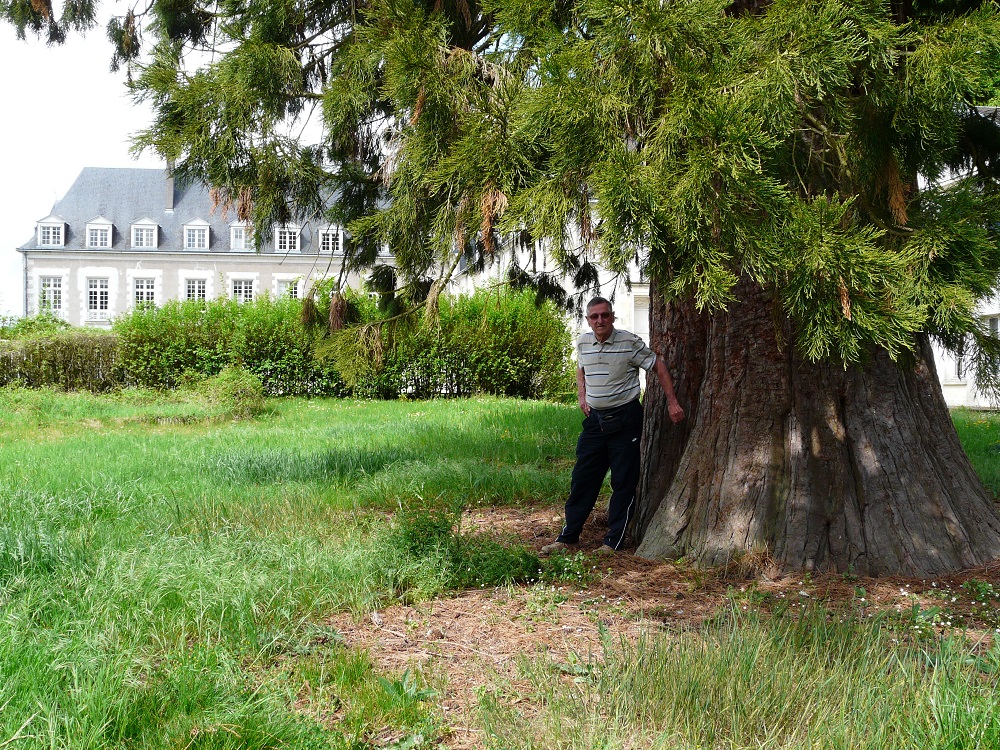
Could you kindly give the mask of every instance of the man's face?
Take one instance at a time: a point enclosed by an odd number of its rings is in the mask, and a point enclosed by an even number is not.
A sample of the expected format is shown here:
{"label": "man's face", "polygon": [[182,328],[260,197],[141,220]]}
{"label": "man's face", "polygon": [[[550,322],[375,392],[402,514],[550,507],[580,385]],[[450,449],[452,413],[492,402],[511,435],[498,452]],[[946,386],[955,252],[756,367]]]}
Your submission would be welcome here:
{"label": "man's face", "polygon": [[615,318],[614,314],[610,306],[606,303],[600,303],[587,310],[587,320],[589,326],[599,341],[603,342],[609,337],[613,329],[613,325]]}

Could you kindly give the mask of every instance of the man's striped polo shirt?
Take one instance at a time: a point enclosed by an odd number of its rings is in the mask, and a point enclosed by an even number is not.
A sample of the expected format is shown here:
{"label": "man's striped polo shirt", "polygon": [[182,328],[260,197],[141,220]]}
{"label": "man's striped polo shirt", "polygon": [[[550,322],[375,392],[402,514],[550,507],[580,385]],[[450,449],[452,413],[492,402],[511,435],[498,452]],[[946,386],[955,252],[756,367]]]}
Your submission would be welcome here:
{"label": "man's striped polo shirt", "polygon": [[599,342],[593,332],[582,333],[577,342],[577,365],[584,370],[587,402],[592,408],[605,409],[626,404],[640,396],[639,369],[649,370],[655,365],[656,355],[639,336],[625,330],[613,329],[606,342]]}

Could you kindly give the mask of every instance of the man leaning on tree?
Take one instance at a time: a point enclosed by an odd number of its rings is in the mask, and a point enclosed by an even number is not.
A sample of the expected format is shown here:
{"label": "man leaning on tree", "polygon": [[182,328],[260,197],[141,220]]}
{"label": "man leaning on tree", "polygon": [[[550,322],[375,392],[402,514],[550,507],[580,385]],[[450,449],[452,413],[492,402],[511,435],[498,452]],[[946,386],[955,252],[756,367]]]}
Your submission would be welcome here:
{"label": "man leaning on tree", "polygon": [[610,468],[612,493],[608,511],[608,529],[598,554],[612,554],[621,547],[628,522],[634,509],[638,483],[643,412],[640,402],[639,368],[654,372],[667,398],[669,416],[675,424],[684,419],[684,412],[676,397],[671,377],[663,361],[637,335],[614,327],[615,318],[610,301],[596,296],[588,304],[586,318],[591,332],[582,334],[577,343],[577,381],[579,405],[585,416],[577,446],[570,491],[565,508],[565,524],[556,541],[541,548],[542,555],[571,549],[578,543],[581,530],[595,504],[606,474]]}

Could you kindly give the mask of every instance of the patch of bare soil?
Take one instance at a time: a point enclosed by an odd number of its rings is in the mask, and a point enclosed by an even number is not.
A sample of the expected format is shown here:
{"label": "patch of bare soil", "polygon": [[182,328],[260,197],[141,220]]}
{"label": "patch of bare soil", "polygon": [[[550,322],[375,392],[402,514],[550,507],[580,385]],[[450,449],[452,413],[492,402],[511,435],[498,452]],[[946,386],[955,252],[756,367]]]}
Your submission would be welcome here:
{"label": "patch of bare soil", "polygon": [[[475,590],[413,606],[394,606],[357,620],[346,614],[329,621],[341,633],[347,646],[367,650],[379,668],[397,674],[410,667],[445,676],[441,704],[451,731],[446,743],[453,748],[481,748],[474,715],[479,690],[504,683],[524,714],[534,711],[530,688],[519,667],[524,659],[546,659],[571,675],[575,665],[603,656],[603,642],[635,641],[641,634],[677,632],[697,627],[724,605],[762,610],[802,608],[816,602],[863,617],[892,611],[901,615],[940,608],[949,614],[926,624],[940,630],[949,622],[967,629],[970,635],[988,643],[996,623],[983,618],[987,613],[961,585],[974,580],[1000,591],[1000,567],[975,570],[934,580],[896,577],[872,579],[830,574],[769,576],[745,566],[709,571],[638,558],[626,551],[609,558],[593,556],[590,581],[582,584],[537,584],[493,590]],[[494,508],[472,510],[463,517],[462,531],[498,534],[537,550],[557,536],[562,519],[552,509]],[[589,522],[579,548],[587,553],[599,547],[605,519],[596,512]],[[611,639],[601,639],[603,629]]]}

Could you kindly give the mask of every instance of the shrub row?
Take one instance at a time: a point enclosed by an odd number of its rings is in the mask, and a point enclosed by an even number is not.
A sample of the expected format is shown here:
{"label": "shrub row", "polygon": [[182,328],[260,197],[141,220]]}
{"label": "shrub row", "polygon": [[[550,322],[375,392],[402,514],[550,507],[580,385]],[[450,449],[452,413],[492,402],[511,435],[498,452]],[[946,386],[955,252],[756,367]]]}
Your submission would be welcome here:
{"label": "shrub row", "polygon": [[[466,396],[484,393],[514,397],[565,400],[575,399],[575,378],[568,356],[570,336],[564,320],[550,304],[538,307],[532,293],[515,294],[481,291],[473,295],[441,299],[439,319],[432,323],[423,322],[393,339],[380,359],[359,357],[363,366],[352,381],[354,392],[362,397],[392,399],[402,397]],[[366,307],[361,318],[378,320]],[[352,366],[345,366],[338,370],[348,375]]]}
{"label": "shrub row", "polygon": [[69,324],[47,313],[32,317],[0,317],[0,341],[20,340],[47,337],[70,328]]}
{"label": "shrub row", "polygon": [[0,341],[0,383],[104,391],[119,387],[171,388],[216,375],[228,367],[242,368],[260,379],[266,395],[345,396],[373,398],[420,398],[485,394],[554,399],[572,398],[576,388],[569,356],[569,332],[555,307],[537,307],[531,294],[481,293],[441,301],[439,320],[384,326],[383,314],[366,295],[348,294],[349,323],[369,326],[381,340],[377,353],[358,345],[357,326],[329,335],[326,326],[330,309],[316,309],[311,301],[262,297],[247,305],[224,299],[207,302],[171,302],[159,307],[143,306],[115,320],[111,331],[64,330],[50,321],[20,323],[17,334]]}
{"label": "shrub row", "polygon": [[119,349],[116,338],[112,333],[102,331],[68,330],[37,337],[33,336],[15,338],[0,343],[0,386],[15,385],[26,387],[55,387],[67,390],[86,390],[101,392],[121,386],[121,370],[119,364]]}
{"label": "shrub row", "polygon": [[313,353],[323,330],[302,321],[301,301],[288,298],[273,299],[264,296],[246,305],[227,299],[206,302],[170,302],[160,307],[146,306],[116,320],[113,329],[118,339],[123,380],[127,385],[155,388],[172,388],[186,379],[216,375],[226,366],[239,366],[259,377],[267,395],[343,395],[345,391],[341,380],[331,365],[317,360]]}

